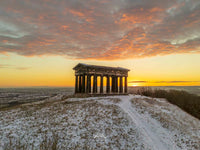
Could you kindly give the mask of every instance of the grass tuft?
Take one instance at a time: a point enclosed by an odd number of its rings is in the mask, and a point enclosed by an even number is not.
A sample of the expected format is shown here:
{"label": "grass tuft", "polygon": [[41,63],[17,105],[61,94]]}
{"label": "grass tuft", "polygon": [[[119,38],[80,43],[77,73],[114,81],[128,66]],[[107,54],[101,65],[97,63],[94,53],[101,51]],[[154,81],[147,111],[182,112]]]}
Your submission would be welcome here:
{"label": "grass tuft", "polygon": [[157,89],[156,90],[152,90],[152,89],[148,87],[149,88],[142,88],[137,91],[137,95],[138,94],[151,97],[158,98],[164,98],[168,100],[171,103],[176,105],[185,111],[197,118],[200,119],[200,96],[194,95],[196,94],[191,94],[185,91],[169,90],[169,91]]}

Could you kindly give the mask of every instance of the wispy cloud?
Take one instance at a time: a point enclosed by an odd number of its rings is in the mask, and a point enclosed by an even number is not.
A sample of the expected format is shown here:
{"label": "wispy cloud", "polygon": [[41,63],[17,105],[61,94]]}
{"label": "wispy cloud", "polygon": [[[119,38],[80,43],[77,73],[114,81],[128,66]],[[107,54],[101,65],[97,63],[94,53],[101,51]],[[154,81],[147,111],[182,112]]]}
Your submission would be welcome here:
{"label": "wispy cloud", "polygon": [[7,68],[12,67],[12,65],[4,64],[0,64],[0,68]]}
{"label": "wispy cloud", "polygon": [[147,83],[147,81],[129,81],[129,83]]}
{"label": "wispy cloud", "polygon": [[60,55],[72,58],[85,59],[119,59],[145,57],[178,53],[200,53],[200,0],[191,0],[187,1],[179,0],[172,1],[168,0],[163,1],[159,0],[130,0],[100,1],[88,0],[84,1],[80,0],[58,0],[60,1],[50,0],[47,1],[41,0],[28,1],[24,0],[8,0],[4,1],[0,1],[0,11],[1,15],[0,26],[0,53],[11,52],[26,56],[39,55]]}
{"label": "wispy cloud", "polygon": [[6,64],[0,64],[0,69],[3,68],[13,69],[22,70],[26,70],[32,68],[30,67],[19,67],[14,65]]}
{"label": "wispy cloud", "polygon": [[15,69],[20,70],[27,70],[31,68],[29,67],[15,67]]}
{"label": "wispy cloud", "polygon": [[200,83],[200,81],[129,81],[129,83]]}
{"label": "wispy cloud", "polygon": [[155,82],[152,83],[196,83],[200,82],[200,81],[157,81]]}

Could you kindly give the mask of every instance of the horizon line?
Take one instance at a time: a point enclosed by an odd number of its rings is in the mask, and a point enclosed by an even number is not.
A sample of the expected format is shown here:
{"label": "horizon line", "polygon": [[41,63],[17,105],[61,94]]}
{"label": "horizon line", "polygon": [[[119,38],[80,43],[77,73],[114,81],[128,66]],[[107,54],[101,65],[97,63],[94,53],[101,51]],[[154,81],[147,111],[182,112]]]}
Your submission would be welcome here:
{"label": "horizon line", "polygon": [[[75,86],[0,86],[0,88],[75,88]],[[161,86],[150,85],[146,86],[145,85],[141,86],[127,86],[130,87],[196,87],[200,86],[200,85],[159,85]],[[98,87],[100,87],[99,85]],[[104,87],[106,87],[105,85]]]}

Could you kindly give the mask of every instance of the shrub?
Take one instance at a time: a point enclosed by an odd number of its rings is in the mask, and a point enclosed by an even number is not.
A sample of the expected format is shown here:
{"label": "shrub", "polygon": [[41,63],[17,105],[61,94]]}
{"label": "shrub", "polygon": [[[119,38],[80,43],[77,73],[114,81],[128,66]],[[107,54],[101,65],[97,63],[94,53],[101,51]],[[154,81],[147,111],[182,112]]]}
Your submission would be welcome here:
{"label": "shrub", "polygon": [[157,90],[152,90],[152,89],[148,87],[149,88],[142,88],[138,90],[137,94],[142,94],[140,95],[148,96],[156,98],[164,98],[168,100],[169,102],[178,106],[185,111],[189,113],[195,117],[199,119],[200,119],[200,96],[199,96],[192,94],[189,93],[185,91],[169,90],[170,91],[155,89]]}

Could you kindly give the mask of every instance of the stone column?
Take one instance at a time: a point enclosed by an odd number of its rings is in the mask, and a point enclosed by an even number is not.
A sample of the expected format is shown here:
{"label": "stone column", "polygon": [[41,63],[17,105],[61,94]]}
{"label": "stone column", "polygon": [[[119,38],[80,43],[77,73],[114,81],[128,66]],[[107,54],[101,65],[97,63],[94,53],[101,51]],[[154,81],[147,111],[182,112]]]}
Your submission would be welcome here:
{"label": "stone column", "polygon": [[111,92],[114,92],[114,77],[111,77],[112,81],[111,88]]}
{"label": "stone column", "polygon": [[89,79],[88,77],[88,92],[91,93],[91,75],[88,75]]}
{"label": "stone column", "polygon": [[100,93],[103,93],[103,75],[101,75],[100,78],[101,78],[100,81]]}
{"label": "stone column", "polygon": [[93,75],[93,94],[95,91],[95,75]]}
{"label": "stone column", "polygon": [[122,76],[120,76],[120,93],[123,93],[123,87],[122,80]]}
{"label": "stone column", "polygon": [[75,79],[75,93],[78,93],[78,76],[76,74]]}
{"label": "stone column", "polygon": [[107,87],[106,92],[109,93],[110,93],[110,78],[111,77],[107,76]]}
{"label": "stone column", "polygon": [[85,93],[85,75],[83,75],[82,78],[82,93]]}
{"label": "stone column", "polygon": [[125,93],[127,93],[127,75],[125,78]]}
{"label": "stone column", "polygon": [[80,94],[82,90],[82,86],[81,75],[79,75],[79,92]]}
{"label": "stone column", "polygon": [[118,77],[116,75],[116,93],[118,93]]}
{"label": "stone column", "polygon": [[97,78],[98,76],[96,74],[96,77],[95,81],[96,79],[95,86],[95,93],[97,93],[97,81],[98,83]]}
{"label": "stone column", "polygon": [[93,93],[97,93],[97,77],[98,76],[94,75],[93,80]]}

